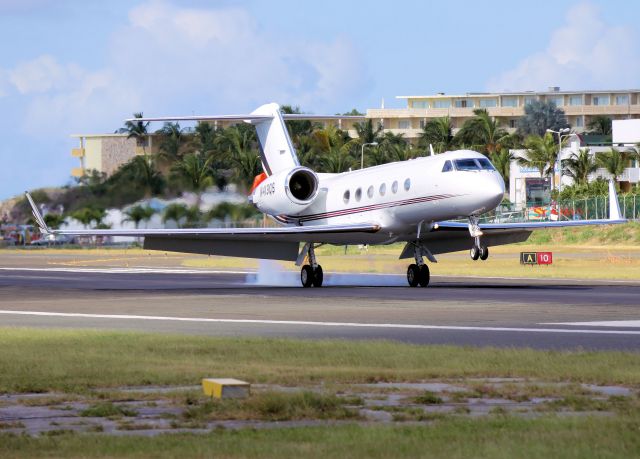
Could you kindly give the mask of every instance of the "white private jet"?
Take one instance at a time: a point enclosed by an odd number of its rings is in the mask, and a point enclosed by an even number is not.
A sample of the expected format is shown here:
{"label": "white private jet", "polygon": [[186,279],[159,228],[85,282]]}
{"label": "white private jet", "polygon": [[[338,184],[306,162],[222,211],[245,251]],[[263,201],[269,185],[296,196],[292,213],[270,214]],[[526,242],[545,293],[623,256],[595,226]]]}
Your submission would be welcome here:
{"label": "white private jet", "polygon": [[[399,258],[414,258],[407,271],[407,281],[412,287],[429,285],[430,273],[424,258],[436,264],[435,255],[469,249],[472,260],[486,260],[489,254],[488,247],[526,241],[533,230],[542,228],[623,223],[613,182],[609,189],[610,218],[605,220],[587,220],[523,223],[500,223],[478,224],[478,217],[501,204],[505,191],[503,179],[485,155],[469,150],[460,150],[342,173],[319,173],[300,165],[285,125],[285,119],[315,119],[307,115],[283,115],[278,104],[272,103],[260,107],[248,115],[202,116],[133,119],[132,121],[196,121],[239,120],[254,124],[259,139],[264,176],[249,197],[250,203],[282,225],[275,228],[220,228],[105,230],[50,230],[31,196],[27,194],[37,224],[44,235],[93,236],[124,236],[143,237],[145,249],[228,256],[295,261],[301,267],[301,282],[304,287],[322,287],[324,273],[313,250],[320,245],[388,244],[406,242]],[[468,223],[448,221],[461,218],[467,219]]]}

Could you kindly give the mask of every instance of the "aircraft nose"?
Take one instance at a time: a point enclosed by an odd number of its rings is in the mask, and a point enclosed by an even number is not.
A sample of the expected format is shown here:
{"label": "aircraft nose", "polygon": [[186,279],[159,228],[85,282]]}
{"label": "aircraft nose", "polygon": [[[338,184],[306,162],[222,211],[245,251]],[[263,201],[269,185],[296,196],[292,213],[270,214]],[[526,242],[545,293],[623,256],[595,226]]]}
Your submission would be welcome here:
{"label": "aircraft nose", "polygon": [[486,198],[496,204],[492,207],[498,206],[502,201],[504,197],[505,190],[505,186],[504,181],[501,175],[497,173],[492,174],[490,179],[486,180],[484,187]]}

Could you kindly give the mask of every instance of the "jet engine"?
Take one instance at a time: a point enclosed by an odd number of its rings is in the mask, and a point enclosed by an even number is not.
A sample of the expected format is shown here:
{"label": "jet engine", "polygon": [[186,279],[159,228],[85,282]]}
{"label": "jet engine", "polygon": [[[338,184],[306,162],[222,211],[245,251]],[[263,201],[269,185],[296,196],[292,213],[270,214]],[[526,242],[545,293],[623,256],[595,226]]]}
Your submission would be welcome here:
{"label": "jet engine", "polygon": [[317,197],[319,180],[315,172],[305,167],[297,167],[290,170],[277,173],[263,180],[256,188],[251,196],[252,203],[262,212],[273,215],[297,215],[309,207]]}

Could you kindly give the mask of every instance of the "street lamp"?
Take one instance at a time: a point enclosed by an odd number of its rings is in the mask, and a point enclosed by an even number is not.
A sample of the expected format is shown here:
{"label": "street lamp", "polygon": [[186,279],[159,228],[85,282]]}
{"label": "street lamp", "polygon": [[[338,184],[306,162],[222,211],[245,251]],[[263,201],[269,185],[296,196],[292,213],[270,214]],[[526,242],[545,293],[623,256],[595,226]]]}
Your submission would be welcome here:
{"label": "street lamp", "polygon": [[[553,173],[554,180],[552,181],[552,185],[553,185],[552,189],[555,188],[555,170],[558,165],[558,161],[560,161],[560,157],[562,149],[562,139],[567,138],[573,135],[570,128],[564,128],[557,131],[550,129],[546,129],[546,132],[556,134],[558,135],[559,146],[558,147],[558,153],[557,158],[554,164],[554,168]],[[558,189],[560,189],[561,182],[562,178],[562,171],[560,167],[560,180],[558,184]]]}
{"label": "street lamp", "polygon": [[361,169],[365,168],[364,167],[364,147],[367,146],[377,146],[378,144],[378,142],[371,142],[369,143],[364,143],[361,148]]}

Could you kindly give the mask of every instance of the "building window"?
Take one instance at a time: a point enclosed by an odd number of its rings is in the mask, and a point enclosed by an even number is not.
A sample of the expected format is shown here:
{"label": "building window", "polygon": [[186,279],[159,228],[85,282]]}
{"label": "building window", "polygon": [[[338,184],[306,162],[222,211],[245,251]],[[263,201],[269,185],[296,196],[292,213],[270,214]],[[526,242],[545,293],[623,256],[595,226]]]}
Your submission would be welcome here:
{"label": "building window", "polygon": [[396,181],[395,180],[392,184],[392,191],[394,194],[397,193],[398,189],[398,182]]}
{"label": "building window", "polygon": [[547,97],[547,101],[552,102],[557,106],[555,107],[560,107],[564,105],[563,98],[562,96],[555,96],[551,97]]}
{"label": "building window", "polygon": [[517,107],[518,105],[517,101],[518,103],[517,97],[503,97],[502,100],[502,107]]}
{"label": "building window", "polygon": [[428,102],[426,101],[413,101],[412,106],[415,109],[427,109],[428,107]]}
{"label": "building window", "polygon": [[455,107],[458,108],[472,108],[474,107],[473,100],[469,99],[456,99],[455,102]]}
{"label": "building window", "polygon": [[449,108],[451,104],[450,100],[443,100],[439,99],[434,101],[434,108]]}
{"label": "building window", "polygon": [[584,127],[584,120],[583,116],[578,116],[576,117],[575,126],[578,127]]}
{"label": "building window", "polygon": [[532,103],[533,102],[537,100],[538,99],[534,96],[528,96],[527,98],[526,96],[524,100],[525,106]]}
{"label": "building window", "polygon": [[404,120],[404,119],[398,121],[398,128],[401,129],[409,129],[411,128],[411,124],[410,120]]}
{"label": "building window", "polygon": [[344,192],[343,199],[344,203],[347,204],[349,203],[350,197],[350,192],[351,191],[347,190]]}
{"label": "building window", "polygon": [[583,99],[582,95],[573,95],[569,97],[569,105],[572,106],[576,106],[583,105]]}
{"label": "building window", "polygon": [[362,190],[361,188],[357,188],[357,189],[354,196],[356,201],[360,202],[362,195]]}
{"label": "building window", "polygon": [[615,97],[616,103],[616,105],[628,105],[629,103],[629,99],[628,95],[619,95]]}
{"label": "building window", "polygon": [[426,124],[424,119],[421,119],[419,122],[420,129],[424,129],[425,128],[425,124]]}
{"label": "building window", "polygon": [[374,187],[372,186],[371,185],[368,189],[367,194],[368,198],[373,198],[374,192]]}
{"label": "building window", "polygon": [[497,100],[492,98],[490,99],[480,99],[479,104],[481,108],[489,108],[496,107],[497,105]]}
{"label": "building window", "polygon": [[405,191],[409,191],[411,184],[410,178],[407,178],[404,183],[404,187]]}
{"label": "building window", "polygon": [[386,184],[384,183],[382,183],[379,188],[379,194],[382,196],[384,196],[386,192]]}
{"label": "building window", "polygon": [[517,126],[517,120],[515,119],[510,119],[509,122],[509,127],[512,128],[516,128]]}
{"label": "building window", "polygon": [[610,100],[609,96],[604,96],[598,95],[600,96],[593,96],[592,99],[592,104],[596,106],[609,105],[610,105]]}

